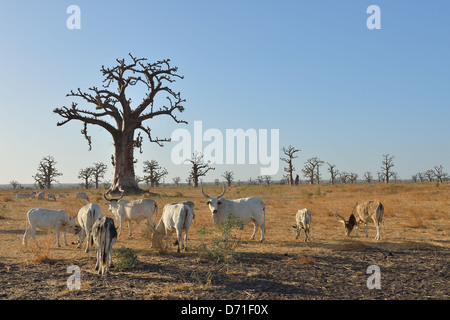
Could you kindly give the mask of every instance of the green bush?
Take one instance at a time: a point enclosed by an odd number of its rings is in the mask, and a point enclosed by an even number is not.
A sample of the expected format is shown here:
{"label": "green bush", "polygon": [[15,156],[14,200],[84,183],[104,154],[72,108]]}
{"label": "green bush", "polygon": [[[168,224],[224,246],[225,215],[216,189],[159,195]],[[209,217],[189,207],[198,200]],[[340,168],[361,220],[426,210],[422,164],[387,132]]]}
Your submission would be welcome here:
{"label": "green bush", "polygon": [[133,249],[122,246],[115,254],[115,257],[116,261],[114,262],[115,268],[116,270],[121,271],[133,268],[135,265],[137,261],[137,255],[135,251]]}

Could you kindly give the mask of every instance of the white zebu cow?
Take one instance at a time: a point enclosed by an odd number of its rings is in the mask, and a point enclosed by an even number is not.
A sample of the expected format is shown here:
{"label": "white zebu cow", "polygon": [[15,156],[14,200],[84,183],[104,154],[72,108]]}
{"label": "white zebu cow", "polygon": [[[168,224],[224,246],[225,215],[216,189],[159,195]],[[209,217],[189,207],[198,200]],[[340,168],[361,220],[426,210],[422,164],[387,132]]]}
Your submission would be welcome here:
{"label": "white zebu cow", "polygon": [[16,200],[22,199],[26,200],[31,198],[32,196],[31,194],[27,194],[17,193],[16,196]]}
{"label": "white zebu cow", "polygon": [[99,274],[109,273],[109,269],[114,267],[112,259],[112,245],[116,242],[117,238],[117,232],[114,223],[114,219],[107,217],[103,217],[96,220],[92,227],[93,240],[96,247],[97,253],[97,261],[96,265],[95,270],[98,270]]}
{"label": "white zebu cow", "polygon": [[338,221],[342,222],[344,225],[346,235],[349,236],[354,226],[356,225],[356,232],[355,236],[358,236],[359,223],[365,223],[365,233],[368,238],[367,223],[373,221],[375,225],[377,230],[377,234],[374,240],[380,240],[380,234],[382,219],[384,211],[384,206],[378,201],[366,201],[364,202],[356,203],[348,220],[346,220],[336,212],[336,217]]}
{"label": "white zebu cow", "polygon": [[311,212],[306,208],[299,210],[298,211],[296,215],[296,225],[292,226],[296,229],[296,238],[297,240],[299,236],[302,229],[304,229],[305,233],[305,240],[303,241],[310,241],[310,236],[309,238],[311,219]]}
{"label": "white zebu cow", "polygon": [[[215,224],[225,223],[227,215],[232,214],[238,217],[243,226],[252,221],[254,225],[254,230],[250,240],[253,240],[259,226],[261,229],[261,243],[264,239],[265,223],[265,207],[264,203],[261,199],[254,197],[244,198],[233,200],[228,200],[222,197],[224,196],[226,190],[224,185],[223,188],[223,193],[216,197],[211,197],[204,193],[202,184],[202,194],[209,199],[206,203],[209,207]],[[225,241],[228,237],[228,234],[225,234]],[[262,216],[264,212],[264,222]]]}
{"label": "white zebu cow", "polygon": [[129,236],[132,236],[131,224],[132,220],[138,222],[144,219],[146,219],[149,226],[154,227],[153,216],[157,217],[157,204],[154,200],[148,199],[143,199],[132,201],[122,199],[124,194],[122,193],[121,197],[117,199],[108,199],[104,193],[104,197],[108,202],[109,206],[109,210],[113,213],[116,219],[120,221],[119,233],[117,234],[120,236],[122,231],[123,223],[128,221]]}
{"label": "white zebu cow", "polygon": [[76,198],[83,199],[89,201],[90,201],[88,195],[87,197],[86,193],[82,192],[77,192],[76,194]]}
{"label": "white zebu cow", "polygon": [[36,198],[39,200],[45,200],[45,192],[39,192],[36,194]]}
{"label": "white zebu cow", "polygon": [[35,232],[36,234],[36,228],[43,230],[56,230],[57,247],[60,247],[59,238],[59,234],[61,228],[63,232],[64,242],[67,246],[66,233],[71,233],[76,234],[80,231],[80,227],[75,225],[75,218],[69,218],[65,210],[53,210],[38,208],[33,208],[27,212],[26,229],[23,239],[23,245],[27,246],[27,238],[30,233],[36,243]]}
{"label": "white zebu cow", "polygon": [[84,237],[87,236],[87,243],[86,247],[85,252],[89,252],[89,244],[92,240],[92,236],[91,231],[93,225],[97,219],[101,219],[103,216],[100,206],[96,204],[85,204],[78,212],[77,215],[78,222],[82,229],[79,235],[79,243],[77,248],[80,248],[84,240]]}
{"label": "white zebu cow", "polygon": [[155,248],[162,248],[162,240],[164,236],[166,240],[165,248],[168,248],[169,235],[175,230],[177,235],[177,240],[176,242],[178,246],[177,251],[179,254],[180,250],[180,246],[183,247],[182,234],[183,230],[185,230],[185,238],[184,245],[185,251],[187,250],[188,232],[192,222],[194,214],[193,213],[194,203],[190,200],[185,202],[169,204],[165,205],[161,218],[153,234],[152,241],[152,246]]}

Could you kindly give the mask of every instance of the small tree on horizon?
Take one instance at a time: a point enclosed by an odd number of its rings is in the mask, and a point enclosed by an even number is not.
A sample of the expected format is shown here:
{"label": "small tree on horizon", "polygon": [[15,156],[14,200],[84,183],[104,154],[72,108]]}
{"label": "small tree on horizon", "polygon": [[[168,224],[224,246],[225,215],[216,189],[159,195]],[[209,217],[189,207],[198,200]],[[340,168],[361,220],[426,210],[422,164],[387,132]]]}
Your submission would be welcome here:
{"label": "small tree on horizon", "polygon": [[55,179],[59,176],[64,175],[58,171],[55,166],[57,163],[53,157],[49,155],[43,158],[39,163],[36,175],[32,176],[34,180],[35,180],[37,184],[39,189],[51,189],[52,183],[55,182],[59,182]]}

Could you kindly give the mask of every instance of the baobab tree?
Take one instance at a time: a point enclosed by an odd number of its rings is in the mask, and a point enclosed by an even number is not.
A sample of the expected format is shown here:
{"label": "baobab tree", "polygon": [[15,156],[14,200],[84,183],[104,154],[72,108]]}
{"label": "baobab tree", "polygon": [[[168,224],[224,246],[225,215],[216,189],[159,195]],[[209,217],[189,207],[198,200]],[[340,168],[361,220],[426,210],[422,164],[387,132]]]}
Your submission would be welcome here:
{"label": "baobab tree", "polygon": [[431,170],[433,174],[436,178],[439,183],[442,183],[445,178],[447,175],[447,173],[443,172],[443,165],[438,165],[440,166],[434,166],[434,169],[431,169]]}
{"label": "baobab tree", "polygon": [[162,178],[168,174],[168,172],[165,168],[161,167],[157,161],[156,160],[152,160],[150,161],[144,161],[144,167],[143,171],[144,173],[148,173],[148,175],[144,176],[143,180],[152,187],[158,186],[160,183]]}
{"label": "baobab tree", "polygon": [[338,176],[339,172],[336,168],[336,166],[335,164],[331,164],[327,162],[328,166],[328,170],[330,173],[330,183],[334,185],[336,182],[336,177]]}
{"label": "baobab tree", "polygon": [[307,159],[305,163],[305,165],[302,171],[305,177],[309,178],[309,183],[312,184],[316,183],[319,184],[320,182],[320,178],[319,167],[325,162],[316,157],[312,157],[314,158]]}
{"label": "baobab tree", "polygon": [[191,171],[188,179],[193,182],[194,187],[198,187],[198,181],[201,176],[205,176],[207,172],[211,170],[215,170],[215,168],[209,166],[209,161],[206,163],[203,162],[203,154],[196,152],[195,152],[192,157],[193,158],[185,160],[192,164]]}
{"label": "baobab tree", "polygon": [[[88,125],[99,126],[106,130],[113,138],[115,150],[113,157],[114,168],[112,184],[108,193],[117,195],[122,189],[126,193],[138,193],[142,192],[135,179],[134,162],[134,149],[138,148],[142,154],[143,134],[147,137],[150,142],[154,142],[161,146],[163,142],[171,140],[167,138],[160,138],[152,136],[150,127],[143,124],[148,120],[161,116],[169,116],[177,123],[188,123],[178,119],[174,113],[184,111],[184,99],[169,87],[177,79],[184,79],[177,73],[178,67],[171,67],[169,59],[150,63],[144,58],[137,58],[129,54],[131,61],[116,59],[117,64],[109,68],[102,66],[100,70],[103,76],[103,84],[101,88],[94,86],[89,88],[87,93],[81,90],[71,91],[65,96],[80,98],[86,103],[91,106],[91,110],[79,107],[77,103],[73,102],[71,107],[56,108],[52,111],[65,119],[57,123],[57,126],[62,126],[73,120],[81,121],[83,125],[81,132],[88,142],[90,151],[92,144],[92,140],[87,131]],[[133,107],[133,102],[127,95],[129,89],[135,91],[141,89],[145,92],[142,100]],[[159,107],[157,105],[165,95],[166,103]]]}
{"label": "baobab tree", "polygon": [[288,166],[283,170],[288,173],[288,184],[290,185],[294,185],[293,172],[294,170],[295,172],[295,168],[292,163],[293,159],[297,158],[299,157],[293,155],[301,150],[295,148],[291,145],[287,148],[283,147],[282,149],[283,153],[288,157],[286,158],[279,158],[283,161],[286,162]]}
{"label": "baobab tree", "polygon": [[62,173],[58,172],[56,168],[57,163],[52,156],[45,156],[39,163],[36,175],[32,176],[40,189],[45,188],[50,189],[53,182],[59,182],[55,179],[59,176],[62,176]]}
{"label": "baobab tree", "polygon": [[92,178],[95,185],[95,188],[98,189],[99,187],[99,183],[100,179],[103,179],[105,174],[107,170],[107,165],[101,162],[99,163],[94,163],[93,167],[92,168]]}
{"label": "baobab tree", "polygon": [[381,174],[385,183],[389,183],[390,178],[394,176],[395,172],[393,170],[392,172],[392,167],[394,167],[394,163],[393,162],[394,156],[390,156],[389,154],[384,154],[386,155],[382,155],[383,161],[382,159]]}
{"label": "baobab tree", "polygon": [[227,185],[230,186],[231,186],[233,181],[234,181],[234,173],[230,171],[225,171],[223,175],[221,176],[227,181]]}

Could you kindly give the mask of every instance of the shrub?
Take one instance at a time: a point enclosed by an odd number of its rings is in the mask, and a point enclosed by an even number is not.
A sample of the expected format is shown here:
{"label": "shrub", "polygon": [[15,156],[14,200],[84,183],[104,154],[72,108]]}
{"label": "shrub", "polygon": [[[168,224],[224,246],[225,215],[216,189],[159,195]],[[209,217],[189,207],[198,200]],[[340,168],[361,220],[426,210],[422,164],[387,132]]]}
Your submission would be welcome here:
{"label": "shrub", "polygon": [[137,261],[137,255],[135,251],[133,249],[122,246],[115,254],[115,257],[116,261],[114,262],[115,268],[116,270],[121,271],[128,269],[130,269],[134,267]]}

